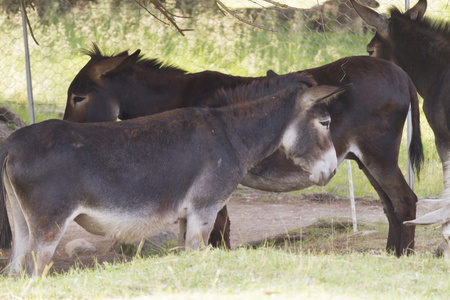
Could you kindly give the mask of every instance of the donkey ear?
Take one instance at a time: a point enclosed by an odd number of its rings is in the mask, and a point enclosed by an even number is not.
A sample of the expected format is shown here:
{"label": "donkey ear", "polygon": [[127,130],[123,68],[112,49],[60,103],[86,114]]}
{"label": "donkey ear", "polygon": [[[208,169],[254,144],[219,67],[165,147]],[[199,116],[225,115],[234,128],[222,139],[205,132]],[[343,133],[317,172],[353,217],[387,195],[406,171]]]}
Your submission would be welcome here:
{"label": "donkey ear", "polygon": [[323,85],[311,87],[303,90],[301,95],[302,101],[302,109],[308,109],[320,102],[328,102],[335,98],[342,93],[350,89],[354,86],[352,84],[348,84],[340,87],[330,86]]}
{"label": "donkey ear", "polygon": [[405,16],[407,16],[411,19],[410,20],[414,21],[422,19],[424,15],[427,8],[427,0],[420,0],[416,5],[405,12]]}
{"label": "donkey ear", "polygon": [[91,74],[93,78],[100,78],[104,76],[109,76],[117,73],[123,70],[127,66],[136,62],[139,58],[140,50],[138,50],[129,56],[116,56],[102,60],[94,65],[92,69],[92,73]]}
{"label": "donkey ear", "polygon": [[435,211],[429,213],[421,217],[414,220],[406,221],[403,223],[406,225],[425,225],[438,224],[442,224],[446,223],[450,221],[450,205],[441,208]]}
{"label": "donkey ear", "polygon": [[116,67],[111,70],[110,70],[103,75],[103,76],[107,76],[116,74],[122,71],[124,68],[137,62],[137,61],[140,57],[140,49],[138,49],[132,54],[128,56]]}
{"label": "donkey ear", "polygon": [[277,73],[270,69],[269,69],[266,74],[266,77],[271,78],[279,76]]}
{"label": "donkey ear", "polygon": [[355,0],[350,0],[355,10],[362,19],[370,26],[376,29],[378,33],[382,35],[387,36],[388,32],[388,20],[386,20],[386,18],[379,14],[377,12],[366,6],[361,4]]}

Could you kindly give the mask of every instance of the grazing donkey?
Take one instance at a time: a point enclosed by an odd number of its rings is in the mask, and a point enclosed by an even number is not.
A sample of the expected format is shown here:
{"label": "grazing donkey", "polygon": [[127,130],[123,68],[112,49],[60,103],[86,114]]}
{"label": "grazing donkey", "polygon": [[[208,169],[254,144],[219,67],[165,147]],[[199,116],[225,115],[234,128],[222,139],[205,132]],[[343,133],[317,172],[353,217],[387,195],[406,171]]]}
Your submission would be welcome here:
{"label": "grazing donkey", "polygon": [[[53,254],[70,221],[74,220],[88,231],[94,234],[110,236],[120,242],[133,243],[157,233],[186,213],[187,223],[186,246],[197,250],[208,238],[218,211],[225,205],[229,197],[250,168],[279,148],[297,164],[309,170],[316,179],[328,181],[336,172],[337,159],[329,131],[330,118],[325,105],[319,103],[346,89],[327,86],[310,87],[314,83],[309,77],[294,75],[288,77],[267,79],[218,96],[228,105],[211,108],[186,108],[121,122],[82,124],[58,120],[50,120],[18,130],[7,139],[0,151],[2,185],[0,197],[0,242],[2,246],[11,243],[11,230],[6,211],[5,198],[9,200],[14,226],[14,240],[9,269],[10,274],[20,274],[24,261],[28,275],[41,274],[50,262]],[[233,99],[248,99],[233,104]]]}

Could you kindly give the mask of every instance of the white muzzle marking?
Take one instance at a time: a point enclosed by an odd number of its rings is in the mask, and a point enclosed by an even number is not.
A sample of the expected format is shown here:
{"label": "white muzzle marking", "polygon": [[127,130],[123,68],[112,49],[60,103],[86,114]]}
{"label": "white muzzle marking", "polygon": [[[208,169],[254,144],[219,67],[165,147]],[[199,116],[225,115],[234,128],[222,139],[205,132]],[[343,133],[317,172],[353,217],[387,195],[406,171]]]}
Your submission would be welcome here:
{"label": "white muzzle marking", "polygon": [[323,186],[327,184],[335,174],[338,163],[336,153],[333,147],[324,155],[322,160],[317,161],[314,165],[313,164],[308,172],[310,172],[309,180],[316,185]]}

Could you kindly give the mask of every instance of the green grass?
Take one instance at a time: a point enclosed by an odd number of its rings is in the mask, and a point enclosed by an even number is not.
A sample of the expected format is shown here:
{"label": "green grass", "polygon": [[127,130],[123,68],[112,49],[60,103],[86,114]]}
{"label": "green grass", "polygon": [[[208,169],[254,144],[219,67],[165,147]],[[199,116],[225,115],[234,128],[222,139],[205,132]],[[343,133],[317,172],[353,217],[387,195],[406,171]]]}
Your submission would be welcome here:
{"label": "green grass", "polygon": [[131,262],[122,264],[105,263],[92,269],[73,269],[65,274],[48,276],[44,278],[10,278],[4,277],[0,278],[0,299],[103,299],[110,298],[119,299],[128,298],[201,299],[211,298],[226,299],[254,299],[274,297],[284,299],[301,299],[308,297],[315,299],[446,299],[450,296],[449,265],[445,260],[434,258],[429,254],[398,258],[382,253],[360,253],[354,252],[349,254],[327,253],[309,254],[296,251],[282,250],[271,247],[261,247],[256,249],[239,249],[232,251],[216,250],[188,252],[143,258],[135,258]]}
{"label": "green grass", "polygon": [[[365,47],[373,34],[350,34],[343,32],[310,32],[304,28],[302,22],[296,19],[283,24],[269,14],[264,24],[279,31],[275,33],[254,28],[211,10],[200,15],[194,15],[192,19],[176,19],[181,28],[195,28],[194,32],[186,32],[186,37],[182,36],[171,27],[158,22],[143,11],[138,11],[135,6],[125,7],[118,13],[109,7],[109,1],[97,1],[100,3],[80,10],[76,9],[65,16],[55,15],[56,23],[47,26],[41,25],[35,13],[29,10],[29,15],[39,46],[30,41],[30,47],[34,96],[36,108],[36,120],[40,121],[51,118],[61,118],[65,105],[68,87],[74,76],[87,62],[89,58],[80,54],[81,49],[88,47],[95,41],[107,54],[116,53],[129,48],[131,52],[140,49],[149,58],[156,57],[195,73],[207,69],[242,76],[262,76],[269,69],[282,73],[319,66],[349,55],[366,55]],[[28,122],[27,100],[22,32],[20,15],[7,16],[0,13],[0,30],[4,45],[1,60],[3,78],[0,82],[0,105],[7,105],[18,111],[24,120]],[[439,195],[442,189],[442,169],[434,145],[434,137],[422,114],[422,132],[427,161],[421,176],[421,182],[416,182],[415,191],[419,197]],[[325,188],[311,188],[299,193],[328,192],[341,197],[349,197],[347,167],[345,162],[339,167],[337,175]],[[356,197],[377,197],[375,192],[356,164],[352,163],[353,177]],[[402,170],[406,170],[406,142],[404,138],[400,156],[400,165]]]}

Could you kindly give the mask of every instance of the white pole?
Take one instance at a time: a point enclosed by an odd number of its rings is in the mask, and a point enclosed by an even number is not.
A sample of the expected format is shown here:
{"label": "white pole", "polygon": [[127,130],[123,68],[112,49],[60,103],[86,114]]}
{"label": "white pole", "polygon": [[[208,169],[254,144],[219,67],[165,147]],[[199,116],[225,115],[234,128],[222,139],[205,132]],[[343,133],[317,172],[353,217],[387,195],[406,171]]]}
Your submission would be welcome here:
{"label": "white pole", "polygon": [[30,124],[35,124],[34,105],[32,89],[32,81],[31,76],[30,61],[28,44],[27,25],[24,9],[24,4],[21,8],[22,20],[23,30],[24,42],[25,54],[26,70],[27,88],[28,108],[29,112]]}
{"label": "white pole", "polygon": [[352,174],[351,161],[347,159],[347,164],[348,174],[349,184],[350,198],[351,204],[352,218],[353,228],[353,232],[357,232],[357,227],[356,210],[354,194],[353,185]]}

